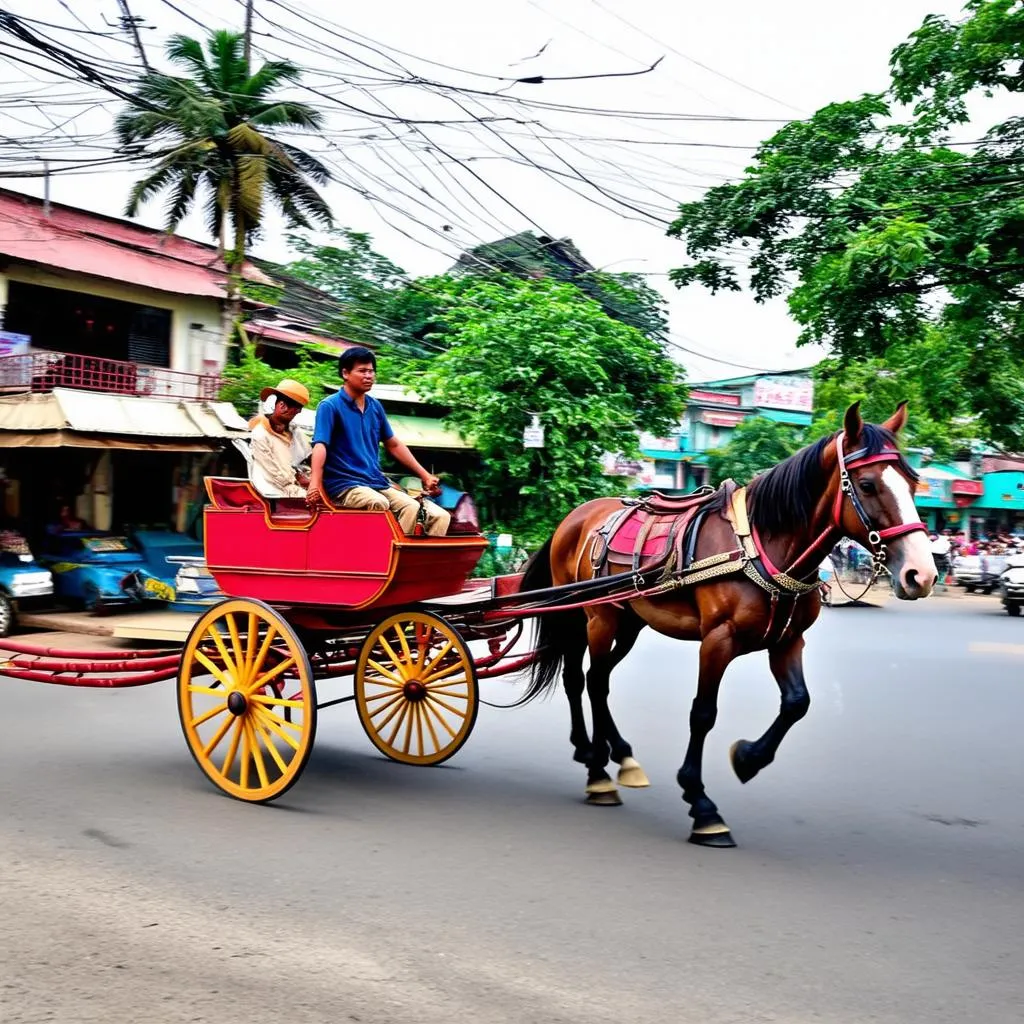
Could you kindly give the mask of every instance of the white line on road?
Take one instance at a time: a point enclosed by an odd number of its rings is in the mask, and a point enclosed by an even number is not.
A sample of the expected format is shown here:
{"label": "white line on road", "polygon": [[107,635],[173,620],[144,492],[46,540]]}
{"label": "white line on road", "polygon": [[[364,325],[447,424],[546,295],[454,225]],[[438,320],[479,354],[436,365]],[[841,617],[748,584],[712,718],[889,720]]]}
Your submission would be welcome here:
{"label": "white line on road", "polygon": [[968,647],[969,653],[976,654],[994,654],[1018,656],[1024,656],[1024,644],[1019,644],[995,642],[971,642]]}

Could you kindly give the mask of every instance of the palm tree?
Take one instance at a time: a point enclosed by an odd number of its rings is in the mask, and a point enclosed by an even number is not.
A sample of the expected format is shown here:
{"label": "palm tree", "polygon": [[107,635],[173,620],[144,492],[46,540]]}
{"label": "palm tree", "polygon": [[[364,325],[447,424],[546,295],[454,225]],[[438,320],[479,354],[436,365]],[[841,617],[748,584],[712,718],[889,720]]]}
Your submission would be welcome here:
{"label": "palm tree", "polygon": [[[304,103],[277,99],[273,94],[282,83],[297,81],[301,70],[288,61],[269,61],[252,73],[245,58],[243,35],[228,31],[212,32],[204,48],[198,40],[182,35],[172,36],[166,47],[167,58],[186,72],[185,78],[151,72],[142,79],[128,109],[117,116],[115,127],[125,151],[139,151],[142,144],[162,143],[154,170],[132,187],[125,214],[135,217],[144,203],[169,188],[166,227],[173,232],[195,204],[198,193],[204,192],[207,223],[230,270],[226,320],[236,324],[241,310],[241,283],[247,243],[260,228],[265,200],[268,196],[279,206],[290,226],[309,228],[315,222],[330,227],[330,207],[309,182],[322,186],[331,179],[327,168],[313,156],[276,136],[278,131],[317,130],[322,126],[322,114]],[[229,222],[233,230],[233,249],[227,249]]]}

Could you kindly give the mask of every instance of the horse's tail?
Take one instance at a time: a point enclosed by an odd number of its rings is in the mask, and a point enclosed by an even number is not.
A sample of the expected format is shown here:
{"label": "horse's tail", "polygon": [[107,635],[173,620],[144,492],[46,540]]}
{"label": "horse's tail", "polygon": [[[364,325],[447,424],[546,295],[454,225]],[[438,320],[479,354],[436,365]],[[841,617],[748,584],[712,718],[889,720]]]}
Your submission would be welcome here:
{"label": "horse's tail", "polygon": [[[575,632],[586,627],[586,617],[583,611],[578,609],[568,611],[544,613],[536,617],[533,639],[536,654],[531,669],[530,680],[527,690],[516,704],[525,704],[555,688],[563,660],[570,647],[569,641]],[[522,592],[550,587],[553,583],[550,560],[552,537],[532,556],[526,567],[520,588]]]}

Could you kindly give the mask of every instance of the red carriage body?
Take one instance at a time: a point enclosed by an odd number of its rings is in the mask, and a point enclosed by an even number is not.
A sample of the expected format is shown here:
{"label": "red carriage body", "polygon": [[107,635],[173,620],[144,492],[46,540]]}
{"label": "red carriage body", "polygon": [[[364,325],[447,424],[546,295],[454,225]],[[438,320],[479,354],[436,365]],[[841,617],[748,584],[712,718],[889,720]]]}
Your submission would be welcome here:
{"label": "red carriage body", "polygon": [[489,544],[482,536],[407,537],[389,511],[335,509],[310,512],[301,499],[274,499],[272,504],[243,479],[207,478],[206,485],[211,504],[205,510],[205,547],[208,568],[225,594],[258,599],[275,605],[328,607],[347,610],[394,607],[458,593]]}

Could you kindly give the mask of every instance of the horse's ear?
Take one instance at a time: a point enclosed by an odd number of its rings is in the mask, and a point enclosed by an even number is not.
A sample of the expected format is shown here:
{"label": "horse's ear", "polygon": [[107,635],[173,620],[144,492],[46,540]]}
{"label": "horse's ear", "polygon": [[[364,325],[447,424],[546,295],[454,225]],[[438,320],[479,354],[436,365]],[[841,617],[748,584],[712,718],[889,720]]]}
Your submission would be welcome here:
{"label": "horse's ear", "polygon": [[896,411],[882,426],[893,434],[898,435],[905,426],[907,418],[907,400],[900,402]]}
{"label": "horse's ear", "polygon": [[844,420],[844,430],[847,450],[852,450],[855,446],[861,435],[863,428],[863,422],[860,411],[860,400],[850,406],[846,412]]}

